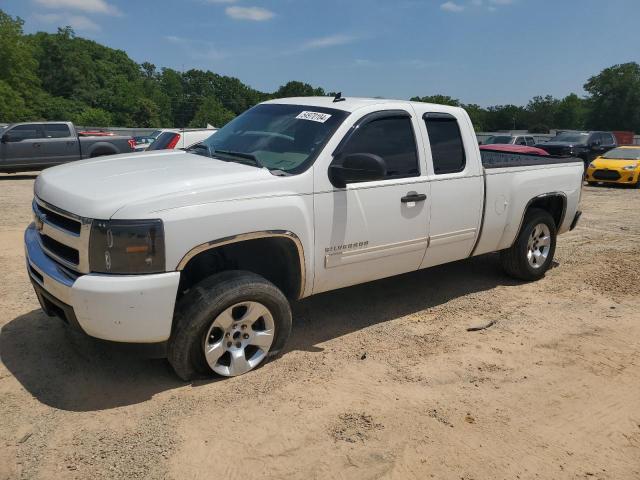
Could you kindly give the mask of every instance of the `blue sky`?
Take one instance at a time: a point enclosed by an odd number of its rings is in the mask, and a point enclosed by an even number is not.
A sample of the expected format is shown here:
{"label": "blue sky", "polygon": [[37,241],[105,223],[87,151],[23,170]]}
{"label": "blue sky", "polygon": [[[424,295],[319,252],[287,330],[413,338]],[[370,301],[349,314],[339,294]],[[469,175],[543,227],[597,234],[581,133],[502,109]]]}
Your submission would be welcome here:
{"label": "blue sky", "polygon": [[199,68],[237,77],[257,89],[270,92],[289,80],[299,80],[355,96],[378,96],[399,98],[440,93],[485,106],[504,103],[525,104],[533,95],[552,94],[560,97],[572,92],[583,94],[582,87],[588,77],[617,62],[640,61],[639,0],[211,0],[0,0],[0,8],[26,20],[25,31],[55,31],[58,26],[70,24],[77,34],[125,51],[135,60],[178,69]]}

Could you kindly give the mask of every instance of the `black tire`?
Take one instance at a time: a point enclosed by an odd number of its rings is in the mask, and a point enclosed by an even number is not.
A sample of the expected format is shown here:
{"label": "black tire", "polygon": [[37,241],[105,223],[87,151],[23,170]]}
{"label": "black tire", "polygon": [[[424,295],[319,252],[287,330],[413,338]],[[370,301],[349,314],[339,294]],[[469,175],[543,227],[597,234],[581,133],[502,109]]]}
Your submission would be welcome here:
{"label": "black tire", "polygon": [[116,152],[109,150],[99,150],[91,153],[89,158],[97,158],[102,156],[106,156],[115,154]]}
{"label": "black tire", "polygon": [[[500,252],[500,258],[502,266],[506,273],[511,276],[520,280],[531,281],[537,280],[543,277],[552,264],[556,246],[557,230],[554,219],[547,211],[535,208],[531,208],[526,214],[520,231],[512,247]],[[549,250],[546,258],[542,264],[536,268],[530,265],[528,258],[528,243],[533,231],[536,226],[541,224],[546,225],[550,233],[550,241]]]}
{"label": "black tire", "polygon": [[182,380],[189,381],[197,378],[214,376],[215,373],[206,361],[204,353],[204,338],[213,322],[222,312],[235,304],[243,302],[258,302],[267,307],[274,321],[274,338],[265,358],[258,366],[280,354],[291,332],[292,319],[290,305],[283,293],[273,284],[257,274],[244,271],[226,271],[207,278],[190,289],[177,303],[174,318],[173,330],[168,346],[168,359],[176,373]]}

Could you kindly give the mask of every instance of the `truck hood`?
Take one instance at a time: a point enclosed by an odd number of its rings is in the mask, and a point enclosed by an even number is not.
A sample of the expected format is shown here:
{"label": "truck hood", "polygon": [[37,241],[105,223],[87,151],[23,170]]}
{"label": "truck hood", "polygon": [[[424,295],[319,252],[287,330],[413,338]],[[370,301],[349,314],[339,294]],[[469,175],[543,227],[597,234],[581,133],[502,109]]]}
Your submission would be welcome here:
{"label": "truck hood", "polygon": [[42,200],[69,212],[88,218],[108,219],[124,207],[137,205],[146,207],[137,210],[145,213],[197,204],[259,196],[263,194],[277,195],[285,187],[287,178],[274,176],[266,169],[214,159],[181,151],[163,151],[157,152],[126,154],[75,162],[44,170],[37,179],[34,187],[35,193]]}
{"label": "truck hood", "polygon": [[542,146],[557,147],[586,147],[586,145],[582,143],[568,142],[548,141],[550,142],[546,142],[539,144],[538,145],[542,148],[544,147]]}

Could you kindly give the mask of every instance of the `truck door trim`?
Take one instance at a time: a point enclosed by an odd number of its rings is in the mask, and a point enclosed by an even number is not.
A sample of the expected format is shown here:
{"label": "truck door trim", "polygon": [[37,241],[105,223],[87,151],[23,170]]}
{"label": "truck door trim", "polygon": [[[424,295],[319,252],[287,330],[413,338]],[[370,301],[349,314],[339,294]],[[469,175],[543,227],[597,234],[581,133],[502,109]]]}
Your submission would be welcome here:
{"label": "truck door trim", "polygon": [[333,253],[329,254],[325,256],[325,267],[326,269],[382,258],[393,255],[408,253],[426,248],[430,242],[428,237],[421,238],[360,249]]}

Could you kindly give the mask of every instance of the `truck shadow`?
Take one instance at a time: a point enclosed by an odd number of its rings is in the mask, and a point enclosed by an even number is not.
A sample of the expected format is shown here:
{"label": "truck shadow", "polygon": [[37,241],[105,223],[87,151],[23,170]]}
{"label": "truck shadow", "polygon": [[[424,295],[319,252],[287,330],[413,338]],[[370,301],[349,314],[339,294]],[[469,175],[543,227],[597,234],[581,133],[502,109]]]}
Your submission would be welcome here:
{"label": "truck shadow", "polygon": [[438,306],[455,298],[505,285],[518,285],[522,283],[507,276],[503,273],[496,254],[489,254],[428,269],[388,278],[310,297],[294,304],[294,323],[292,335],[286,351],[297,350],[316,352],[323,350],[316,345],[331,339],[380,323]]}
{"label": "truck shadow", "polygon": [[5,174],[0,174],[0,181],[19,180],[34,180],[38,177],[38,173],[34,173],[36,174],[11,174],[3,175]]}
{"label": "truck shadow", "polygon": [[[70,411],[95,411],[140,403],[149,400],[156,394],[186,385],[176,377],[165,358],[149,358],[149,351],[145,352],[126,346],[96,340],[67,328],[60,320],[49,318],[39,309],[16,318],[4,326],[0,332],[0,356],[3,363],[27,391],[43,403],[55,408]],[[322,351],[318,344],[364,328],[440,305],[454,298],[480,291],[490,290],[499,285],[515,285],[519,283],[503,275],[495,255],[489,255],[322,294],[294,304],[294,327],[286,352],[297,350],[316,352]],[[224,378],[193,382],[195,388],[225,380]]]}
{"label": "truck shadow", "polygon": [[42,310],[37,309],[16,318],[4,326],[0,332],[0,360],[26,390],[41,402],[55,408],[70,411],[96,411],[140,403],[150,399],[158,393],[185,385],[175,375],[164,358],[155,358],[156,351],[135,349],[130,346],[99,341],[69,328],[56,318],[49,318]]}

